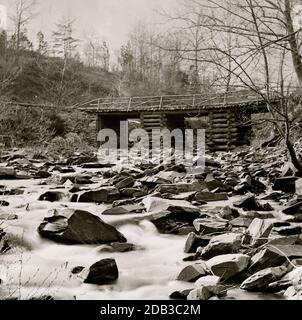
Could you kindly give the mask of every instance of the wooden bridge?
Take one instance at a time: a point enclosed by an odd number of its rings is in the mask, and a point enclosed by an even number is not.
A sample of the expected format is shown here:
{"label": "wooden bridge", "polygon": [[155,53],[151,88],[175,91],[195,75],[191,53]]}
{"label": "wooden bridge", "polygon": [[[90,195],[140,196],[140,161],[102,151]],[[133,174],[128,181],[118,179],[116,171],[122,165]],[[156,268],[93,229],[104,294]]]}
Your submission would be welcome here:
{"label": "wooden bridge", "polygon": [[[143,128],[151,134],[152,129],[165,128],[172,130],[177,128],[186,129],[189,118],[201,118],[202,128],[206,130],[206,142],[208,147],[213,151],[220,151],[230,150],[237,146],[249,144],[252,130],[251,118],[252,114],[268,112],[267,105],[267,100],[264,95],[241,91],[227,94],[207,94],[164,96],[132,97],[120,98],[104,98],[91,101],[80,106],[80,110],[93,113],[97,115],[97,131],[107,128],[113,129],[119,134],[120,121],[130,119],[140,119]],[[278,103],[280,98],[276,96],[270,99],[270,103]]]}

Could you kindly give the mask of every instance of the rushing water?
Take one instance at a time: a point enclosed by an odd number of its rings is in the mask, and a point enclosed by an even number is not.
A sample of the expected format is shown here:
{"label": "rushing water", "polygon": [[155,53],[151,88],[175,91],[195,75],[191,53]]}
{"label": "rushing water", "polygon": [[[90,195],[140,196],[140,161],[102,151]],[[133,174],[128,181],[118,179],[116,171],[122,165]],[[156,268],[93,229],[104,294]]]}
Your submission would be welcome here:
{"label": "rushing water", "polygon": [[[41,238],[36,230],[50,208],[67,205],[73,208],[81,208],[98,215],[104,207],[93,204],[50,203],[36,201],[40,193],[49,189],[49,186],[42,186],[36,181],[19,182],[6,182],[6,184],[15,187],[25,186],[26,192],[24,196],[11,196],[6,198],[12,205],[10,212],[18,214],[19,220],[3,222],[0,227],[4,227],[14,245],[13,249],[0,256],[0,277],[4,281],[0,288],[0,298],[5,299],[12,298],[27,299],[49,295],[58,299],[101,300],[131,300],[135,299],[144,300],[154,299],[161,300],[167,300],[172,292],[191,288],[195,285],[174,280],[182,268],[191,263],[181,261],[186,256],[183,251],[186,237],[182,236],[164,235],[159,234],[151,222],[144,220],[134,224],[130,223],[136,215],[118,216],[105,216],[101,219],[118,226],[119,230],[125,235],[129,243],[133,243],[138,247],[135,251],[124,253],[108,253],[100,252],[100,246],[76,245],[71,246],[59,244]],[[96,286],[83,283],[84,275],[71,275],[71,270],[77,266],[89,267],[94,263],[105,258],[115,258],[119,271],[119,279],[115,284],[104,286]],[[277,297],[246,293],[236,288],[230,291],[229,296],[238,299],[268,299]]]}

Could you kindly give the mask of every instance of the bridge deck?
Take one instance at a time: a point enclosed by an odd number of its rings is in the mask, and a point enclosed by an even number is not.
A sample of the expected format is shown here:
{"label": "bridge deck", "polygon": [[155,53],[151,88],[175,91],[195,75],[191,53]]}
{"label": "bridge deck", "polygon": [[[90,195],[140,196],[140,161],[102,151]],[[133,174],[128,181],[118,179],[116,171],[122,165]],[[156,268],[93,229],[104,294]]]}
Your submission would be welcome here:
{"label": "bridge deck", "polygon": [[[196,111],[237,107],[256,107],[265,105],[266,100],[263,95],[250,93],[246,94],[233,92],[227,95],[223,94],[206,94],[184,95],[133,97],[111,98],[111,97],[93,100],[81,106],[80,109],[87,112],[100,113],[115,113],[124,112],[128,113],[148,111],[166,112],[177,111]],[[279,98],[275,97],[270,100],[279,100]]]}

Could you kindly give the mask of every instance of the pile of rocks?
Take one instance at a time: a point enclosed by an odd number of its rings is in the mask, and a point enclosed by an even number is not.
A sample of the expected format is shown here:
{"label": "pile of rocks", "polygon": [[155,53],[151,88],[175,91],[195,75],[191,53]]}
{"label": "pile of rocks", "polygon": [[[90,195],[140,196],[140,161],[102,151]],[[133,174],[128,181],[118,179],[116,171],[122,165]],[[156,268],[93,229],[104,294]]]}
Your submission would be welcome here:
{"label": "pile of rocks", "polygon": [[[100,215],[136,215],[137,221],[146,219],[152,222],[160,233],[186,235],[185,253],[189,254],[184,260],[193,263],[181,271],[177,279],[194,284],[186,291],[172,293],[171,298],[195,300],[202,300],[222,298],[227,295],[228,287],[236,285],[245,291],[281,292],[288,297],[300,297],[299,281],[302,275],[301,266],[302,262],[302,179],[291,165],[286,164],[285,155],[275,150],[256,151],[248,148],[248,150],[214,155],[206,161],[206,167],[203,173],[198,175],[188,174],[184,166],[173,164],[157,165],[147,162],[121,167],[93,162],[80,163],[80,171],[67,160],[60,162],[49,162],[45,159],[30,159],[23,154],[16,153],[2,157],[3,164],[0,168],[0,179],[40,178],[42,183],[49,186],[49,190],[39,196],[39,201],[68,202],[66,210],[57,209],[51,212],[39,226],[38,231],[41,236],[54,241],[73,244],[98,244],[107,245],[101,250],[124,252],[135,250],[135,246],[127,243],[126,238],[114,227],[107,224],[98,217],[86,211],[70,209],[73,203],[92,203],[109,205]],[[115,261],[103,260],[92,266],[85,282],[97,284],[103,284],[114,281],[118,278],[118,270]],[[23,191],[0,189],[0,194],[12,195]],[[83,273],[82,266],[73,273]]]}

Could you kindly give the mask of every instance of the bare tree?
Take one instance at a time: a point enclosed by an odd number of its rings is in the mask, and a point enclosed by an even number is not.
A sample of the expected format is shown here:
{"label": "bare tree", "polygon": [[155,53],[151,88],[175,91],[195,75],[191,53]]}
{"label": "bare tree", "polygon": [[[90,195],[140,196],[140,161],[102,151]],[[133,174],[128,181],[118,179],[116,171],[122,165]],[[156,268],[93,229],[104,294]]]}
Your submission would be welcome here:
{"label": "bare tree", "polygon": [[53,48],[55,55],[63,58],[63,65],[61,73],[61,77],[60,84],[58,92],[57,100],[57,104],[60,106],[62,102],[64,89],[65,79],[65,75],[68,63],[75,55],[76,50],[79,41],[73,36],[73,23],[75,22],[69,19],[63,18],[61,22],[57,24],[57,30],[53,32]]}
{"label": "bare tree", "polygon": [[[297,118],[294,106],[297,102],[293,103],[292,93],[295,82],[292,77],[293,69],[299,84],[302,88],[302,57],[300,51],[302,43],[299,36],[301,29],[296,30],[294,25],[292,11],[292,4],[290,0],[280,0],[276,1],[266,0],[226,0],[222,2],[217,0],[192,0],[191,2],[195,8],[193,14],[198,12],[198,8],[202,8],[200,23],[193,25],[191,29],[198,27],[204,39],[202,47],[198,49],[199,53],[198,63],[206,63],[214,69],[219,70],[221,76],[229,84],[231,76],[234,84],[239,87],[246,88],[256,93],[263,98],[267,105],[271,115],[270,121],[274,123],[280,135],[285,141],[293,163],[297,170],[302,171],[302,164],[295,151],[291,139],[291,130]],[[196,61],[195,47],[182,48],[184,58],[192,62]],[[278,106],[273,102],[277,92],[281,102]]]}
{"label": "bare tree", "polygon": [[15,0],[15,10],[14,14],[11,18],[14,24],[14,34],[13,36],[14,48],[18,53],[21,47],[22,39],[26,33],[26,29],[29,22],[33,19],[34,15],[34,8],[36,4],[36,0]]}

